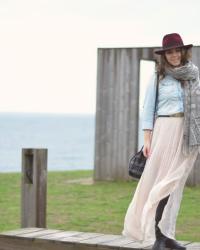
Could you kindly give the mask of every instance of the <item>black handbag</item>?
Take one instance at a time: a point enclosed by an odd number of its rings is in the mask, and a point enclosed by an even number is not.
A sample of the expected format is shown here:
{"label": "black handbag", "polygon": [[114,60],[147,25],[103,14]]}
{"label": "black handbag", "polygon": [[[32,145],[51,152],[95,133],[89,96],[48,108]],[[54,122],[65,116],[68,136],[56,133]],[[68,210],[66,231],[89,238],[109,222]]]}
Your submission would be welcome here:
{"label": "black handbag", "polygon": [[131,157],[131,158],[129,162],[129,174],[130,176],[135,178],[140,179],[140,178],[142,174],[146,163],[146,159],[148,159],[144,156],[143,151],[143,145],[141,149],[141,150]]}
{"label": "black handbag", "polygon": [[[135,154],[130,158],[129,163],[128,172],[131,177],[138,179],[140,179],[141,176],[144,170],[147,158],[144,156],[143,151],[143,147],[145,146],[142,146],[141,150]],[[157,77],[156,94],[155,102],[154,115],[155,113],[156,107],[158,95],[158,82],[159,76],[157,73]]]}

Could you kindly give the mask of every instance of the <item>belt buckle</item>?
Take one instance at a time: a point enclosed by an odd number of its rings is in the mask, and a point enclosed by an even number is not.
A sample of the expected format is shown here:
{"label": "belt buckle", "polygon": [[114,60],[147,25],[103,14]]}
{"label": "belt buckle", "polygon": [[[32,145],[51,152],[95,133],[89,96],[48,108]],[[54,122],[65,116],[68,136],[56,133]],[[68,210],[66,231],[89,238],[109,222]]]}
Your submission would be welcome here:
{"label": "belt buckle", "polygon": [[177,113],[174,114],[170,116],[174,117],[179,117],[183,116],[181,112]]}

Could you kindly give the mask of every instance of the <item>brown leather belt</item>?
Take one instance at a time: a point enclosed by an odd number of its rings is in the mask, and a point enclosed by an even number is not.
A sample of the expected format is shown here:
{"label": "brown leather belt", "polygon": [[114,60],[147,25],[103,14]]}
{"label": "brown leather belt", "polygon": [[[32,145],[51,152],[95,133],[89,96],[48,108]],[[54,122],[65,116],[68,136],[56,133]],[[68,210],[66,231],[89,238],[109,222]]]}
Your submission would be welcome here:
{"label": "brown leather belt", "polygon": [[182,112],[178,112],[180,113],[176,113],[168,115],[158,115],[158,117],[183,117],[184,115],[184,113]]}

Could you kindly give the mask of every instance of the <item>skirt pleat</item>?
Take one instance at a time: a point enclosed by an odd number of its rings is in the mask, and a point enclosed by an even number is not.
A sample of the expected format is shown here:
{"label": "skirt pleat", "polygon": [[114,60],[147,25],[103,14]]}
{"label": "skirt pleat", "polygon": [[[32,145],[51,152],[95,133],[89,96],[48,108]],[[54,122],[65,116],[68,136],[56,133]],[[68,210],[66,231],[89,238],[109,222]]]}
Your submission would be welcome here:
{"label": "skirt pleat", "polygon": [[139,181],[131,202],[130,203],[125,216],[122,234],[123,235],[145,244],[153,244],[155,240],[155,217],[156,209],[160,200],[170,195],[167,203],[164,209],[162,217],[158,225],[162,233],[175,240],[176,221],[182,198],[185,183],[189,174],[193,167],[198,154],[198,150],[194,150],[187,156],[182,155],[183,129],[183,125],[184,117],[158,117],[155,122],[150,151],[150,155],[147,159],[144,171]]}

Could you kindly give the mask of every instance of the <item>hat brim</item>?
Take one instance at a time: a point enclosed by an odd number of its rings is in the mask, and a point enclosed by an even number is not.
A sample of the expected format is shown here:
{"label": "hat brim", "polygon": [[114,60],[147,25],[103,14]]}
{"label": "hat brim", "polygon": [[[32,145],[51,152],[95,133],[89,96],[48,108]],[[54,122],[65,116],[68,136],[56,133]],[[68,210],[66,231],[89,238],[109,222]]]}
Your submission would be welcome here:
{"label": "hat brim", "polygon": [[164,54],[164,52],[170,49],[175,48],[188,48],[193,47],[193,44],[189,44],[187,45],[175,46],[169,47],[165,49],[162,49],[154,51],[155,54],[159,54],[160,55]]}

